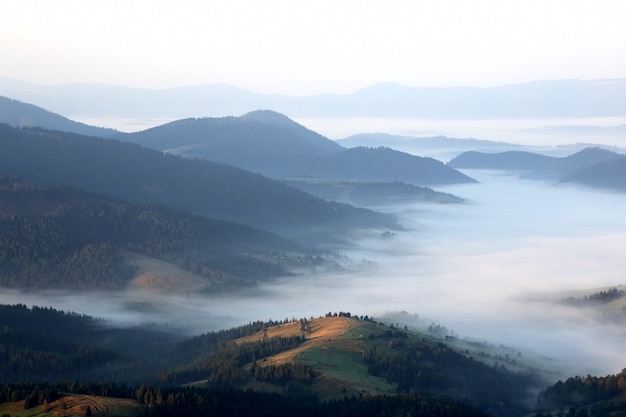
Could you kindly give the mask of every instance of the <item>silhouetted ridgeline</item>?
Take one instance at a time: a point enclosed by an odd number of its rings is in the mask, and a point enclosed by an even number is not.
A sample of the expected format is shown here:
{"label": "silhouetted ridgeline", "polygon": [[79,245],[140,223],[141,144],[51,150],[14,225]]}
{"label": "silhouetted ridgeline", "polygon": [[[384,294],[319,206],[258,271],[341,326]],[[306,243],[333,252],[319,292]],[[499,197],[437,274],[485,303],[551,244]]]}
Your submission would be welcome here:
{"label": "silhouetted ridgeline", "polygon": [[330,203],[273,180],[232,167],[203,160],[185,159],[119,141],[93,138],[62,132],[54,132],[37,129],[18,129],[0,124],[0,171],[17,175],[28,181],[40,183],[57,183],[77,186],[92,192],[109,195],[129,201],[140,201],[165,205],[200,215],[239,222],[298,238],[302,242],[309,235],[328,240],[333,234],[339,235],[347,228],[372,227],[395,227],[395,221],[389,216],[342,204]]}
{"label": "silhouetted ridgeline", "polygon": [[521,171],[528,177],[578,183],[590,186],[626,190],[626,156],[605,149],[594,147],[589,147],[566,157],[558,158],[528,152],[512,151],[497,153],[486,153],[471,151],[463,153],[450,161],[448,165],[461,169],[485,169],[515,171]]}
{"label": "silhouetted ridgeline", "polygon": [[168,352],[182,338],[166,328],[152,327],[132,327],[120,328],[112,327],[104,321],[88,316],[65,312],[50,308],[20,305],[0,305],[0,370],[0,382],[38,381],[55,383],[64,380],[80,381],[103,380],[122,382],[147,383],[155,381],[154,377],[163,367],[172,366]]}
{"label": "silhouetted ridgeline", "polygon": [[71,132],[85,135],[103,137],[110,136],[118,132],[112,129],[96,127],[74,121],[36,106],[11,99],[6,97],[0,96],[0,123],[5,123],[15,127],[43,127],[47,129]]}
{"label": "silhouetted ridgeline", "polygon": [[136,133],[115,135],[120,139],[174,154],[202,158],[216,162],[224,163],[266,175],[287,177],[298,176],[352,180],[381,181],[399,181],[421,185],[434,185],[476,182],[464,174],[432,158],[424,158],[383,147],[346,149],[334,142],[298,124],[281,114],[270,111],[255,111],[239,117],[184,119]]}

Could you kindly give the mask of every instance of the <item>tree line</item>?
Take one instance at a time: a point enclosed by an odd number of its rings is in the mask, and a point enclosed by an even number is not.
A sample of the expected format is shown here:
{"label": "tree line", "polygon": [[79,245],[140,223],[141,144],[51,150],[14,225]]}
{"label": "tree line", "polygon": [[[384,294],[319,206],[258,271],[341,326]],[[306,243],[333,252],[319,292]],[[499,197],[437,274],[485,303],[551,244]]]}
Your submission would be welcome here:
{"label": "tree line", "polygon": [[448,397],[423,394],[406,394],[348,397],[323,401],[314,396],[304,395],[289,395],[278,393],[269,393],[220,387],[159,387],[143,385],[131,386],[103,382],[79,383],[65,381],[55,384],[29,382],[0,385],[0,403],[23,401],[25,409],[52,402],[64,395],[72,394],[95,395],[136,400],[143,408],[143,415],[147,417],[185,417],[195,415],[218,415],[224,417],[290,417],[294,416],[309,417],[345,417],[354,416],[369,417],[390,416],[437,417],[463,416],[470,417],[487,417],[485,413]]}

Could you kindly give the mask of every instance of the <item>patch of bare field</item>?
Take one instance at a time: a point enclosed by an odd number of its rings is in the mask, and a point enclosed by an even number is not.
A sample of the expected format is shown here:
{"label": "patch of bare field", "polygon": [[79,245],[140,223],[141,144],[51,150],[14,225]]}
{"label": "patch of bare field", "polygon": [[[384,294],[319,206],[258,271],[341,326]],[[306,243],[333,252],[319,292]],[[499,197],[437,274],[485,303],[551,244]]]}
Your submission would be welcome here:
{"label": "patch of bare field", "polygon": [[123,255],[127,263],[137,268],[137,273],[135,278],[131,280],[130,285],[131,289],[145,290],[159,292],[168,292],[183,293],[199,291],[206,287],[207,283],[207,279],[199,275],[184,270],[173,264],[143,255],[127,251],[124,251]]}
{"label": "patch of bare field", "polygon": [[264,331],[259,332],[253,335],[242,338],[236,340],[236,343],[256,342],[266,338],[279,337],[287,337],[299,335],[304,335],[306,339],[304,343],[295,348],[267,358],[260,366],[276,365],[292,361],[301,353],[310,349],[316,347],[332,342],[345,334],[354,328],[360,326],[360,321],[346,317],[325,317],[323,318],[312,319],[307,321],[307,330],[303,331],[300,322],[294,322],[270,327]]}

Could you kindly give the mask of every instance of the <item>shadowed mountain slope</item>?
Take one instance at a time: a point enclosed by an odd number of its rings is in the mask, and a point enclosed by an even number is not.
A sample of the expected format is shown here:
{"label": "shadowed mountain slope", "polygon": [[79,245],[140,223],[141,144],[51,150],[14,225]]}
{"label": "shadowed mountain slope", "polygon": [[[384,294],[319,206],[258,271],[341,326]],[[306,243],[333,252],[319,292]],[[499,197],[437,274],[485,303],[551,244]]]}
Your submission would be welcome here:
{"label": "shadowed mountain slope", "polygon": [[185,159],[135,145],[108,139],[100,139],[61,132],[54,132],[37,129],[17,129],[0,124],[0,171],[16,175],[34,183],[56,183],[77,186],[92,192],[106,194],[129,201],[140,201],[161,204],[200,215],[239,222],[290,236],[302,240],[311,233],[316,233],[317,237],[327,239],[333,234],[345,232],[348,228],[373,227],[394,227],[395,222],[388,216],[342,204],[330,203],[273,180],[232,167],[198,159]]}
{"label": "shadowed mountain slope", "polygon": [[191,215],[164,207],[145,204],[131,204],[65,186],[37,186],[25,183],[14,177],[0,174],[0,228],[2,235],[0,242],[0,285],[18,288],[37,289],[116,290],[126,288],[134,274],[134,267],[128,263],[121,251],[141,254],[175,264],[184,269],[204,277],[199,290],[205,292],[235,288],[253,283],[259,279],[288,275],[290,267],[302,268],[311,254],[294,243],[269,233],[240,224]]}
{"label": "shadowed mountain slope", "polygon": [[472,151],[466,152],[451,160],[448,165],[461,169],[485,169],[515,171],[522,171],[529,177],[542,179],[559,180],[573,175],[578,172],[592,167],[597,164],[604,163],[621,159],[623,155],[600,148],[586,148],[576,153],[562,158],[547,156],[529,152],[513,151],[492,154]]}
{"label": "shadowed mountain slope", "polygon": [[420,185],[429,185],[474,182],[474,180],[434,159],[419,157],[386,148],[369,148],[347,149],[328,139],[294,122],[283,115],[272,111],[257,111],[238,117],[191,119],[181,120],[133,134],[117,135],[121,139],[182,156],[203,158],[271,176],[304,176],[353,180],[388,181],[400,181]]}
{"label": "shadowed mountain slope", "polygon": [[15,127],[43,127],[47,129],[64,131],[92,136],[105,137],[115,134],[117,131],[110,129],[91,126],[83,123],[73,121],[69,119],[36,106],[11,99],[6,97],[0,96],[0,123],[5,123]]}
{"label": "shadowed mountain slope", "polygon": [[536,118],[556,117],[560,118],[622,116],[626,103],[626,79],[574,80],[548,80],[486,88],[472,87],[446,87],[442,88],[412,87],[389,83],[376,84],[348,94],[328,94],[298,97],[259,94],[222,84],[214,84],[155,90],[108,85],[74,84],[40,86],[0,77],[0,89],[5,95],[36,104],[70,117],[85,116],[170,118],[197,117],[209,114],[214,115],[242,114],[255,109],[270,108],[293,116],[322,117],[354,116],[369,117],[412,117],[446,119],[455,118],[459,119]]}
{"label": "shadowed mountain slope", "polygon": [[626,191],[626,157],[615,159],[598,163],[590,167],[581,170],[571,175],[564,178],[562,182],[567,182],[576,183],[587,186],[617,190],[622,191]]}

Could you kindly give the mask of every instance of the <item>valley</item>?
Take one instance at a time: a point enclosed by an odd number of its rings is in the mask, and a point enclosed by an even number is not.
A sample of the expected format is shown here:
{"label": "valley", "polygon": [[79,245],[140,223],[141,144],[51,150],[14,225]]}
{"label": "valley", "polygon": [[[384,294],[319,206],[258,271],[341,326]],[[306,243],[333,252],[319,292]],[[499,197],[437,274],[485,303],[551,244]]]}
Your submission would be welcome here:
{"label": "valley", "polygon": [[[446,138],[431,139],[367,135],[344,139],[353,148],[344,147],[280,114],[262,110],[237,117],[186,119],[132,135],[107,131],[108,139],[33,127],[1,126],[0,183],[1,271],[4,330],[0,343],[0,359],[11,368],[7,384],[21,376],[59,384],[69,376],[81,382],[106,379],[135,385],[119,394],[155,414],[176,403],[179,410],[187,409],[174,399],[215,389],[224,397],[256,393],[268,401],[313,398],[328,408],[336,401],[386,401],[423,401],[425,410],[437,402],[431,395],[442,395],[494,416],[521,416],[535,410],[537,397],[555,402],[560,396],[545,388],[576,375],[616,376],[625,361],[623,270],[626,224],[617,207],[626,207],[626,196],[619,182],[624,155],[619,147],[585,147],[564,155],[489,141]],[[70,391],[62,402],[47,401],[50,413],[60,413],[71,402],[81,414],[88,403],[100,414],[113,413],[93,389]],[[64,338],[43,330],[42,323],[67,321],[74,334]],[[447,162],[406,152],[420,147],[429,153],[460,151]],[[26,114],[59,122],[58,116],[17,103],[7,102]],[[22,399],[4,406],[13,416]],[[401,153],[387,145],[407,145]],[[165,390],[171,390],[171,402],[164,401]]]}

